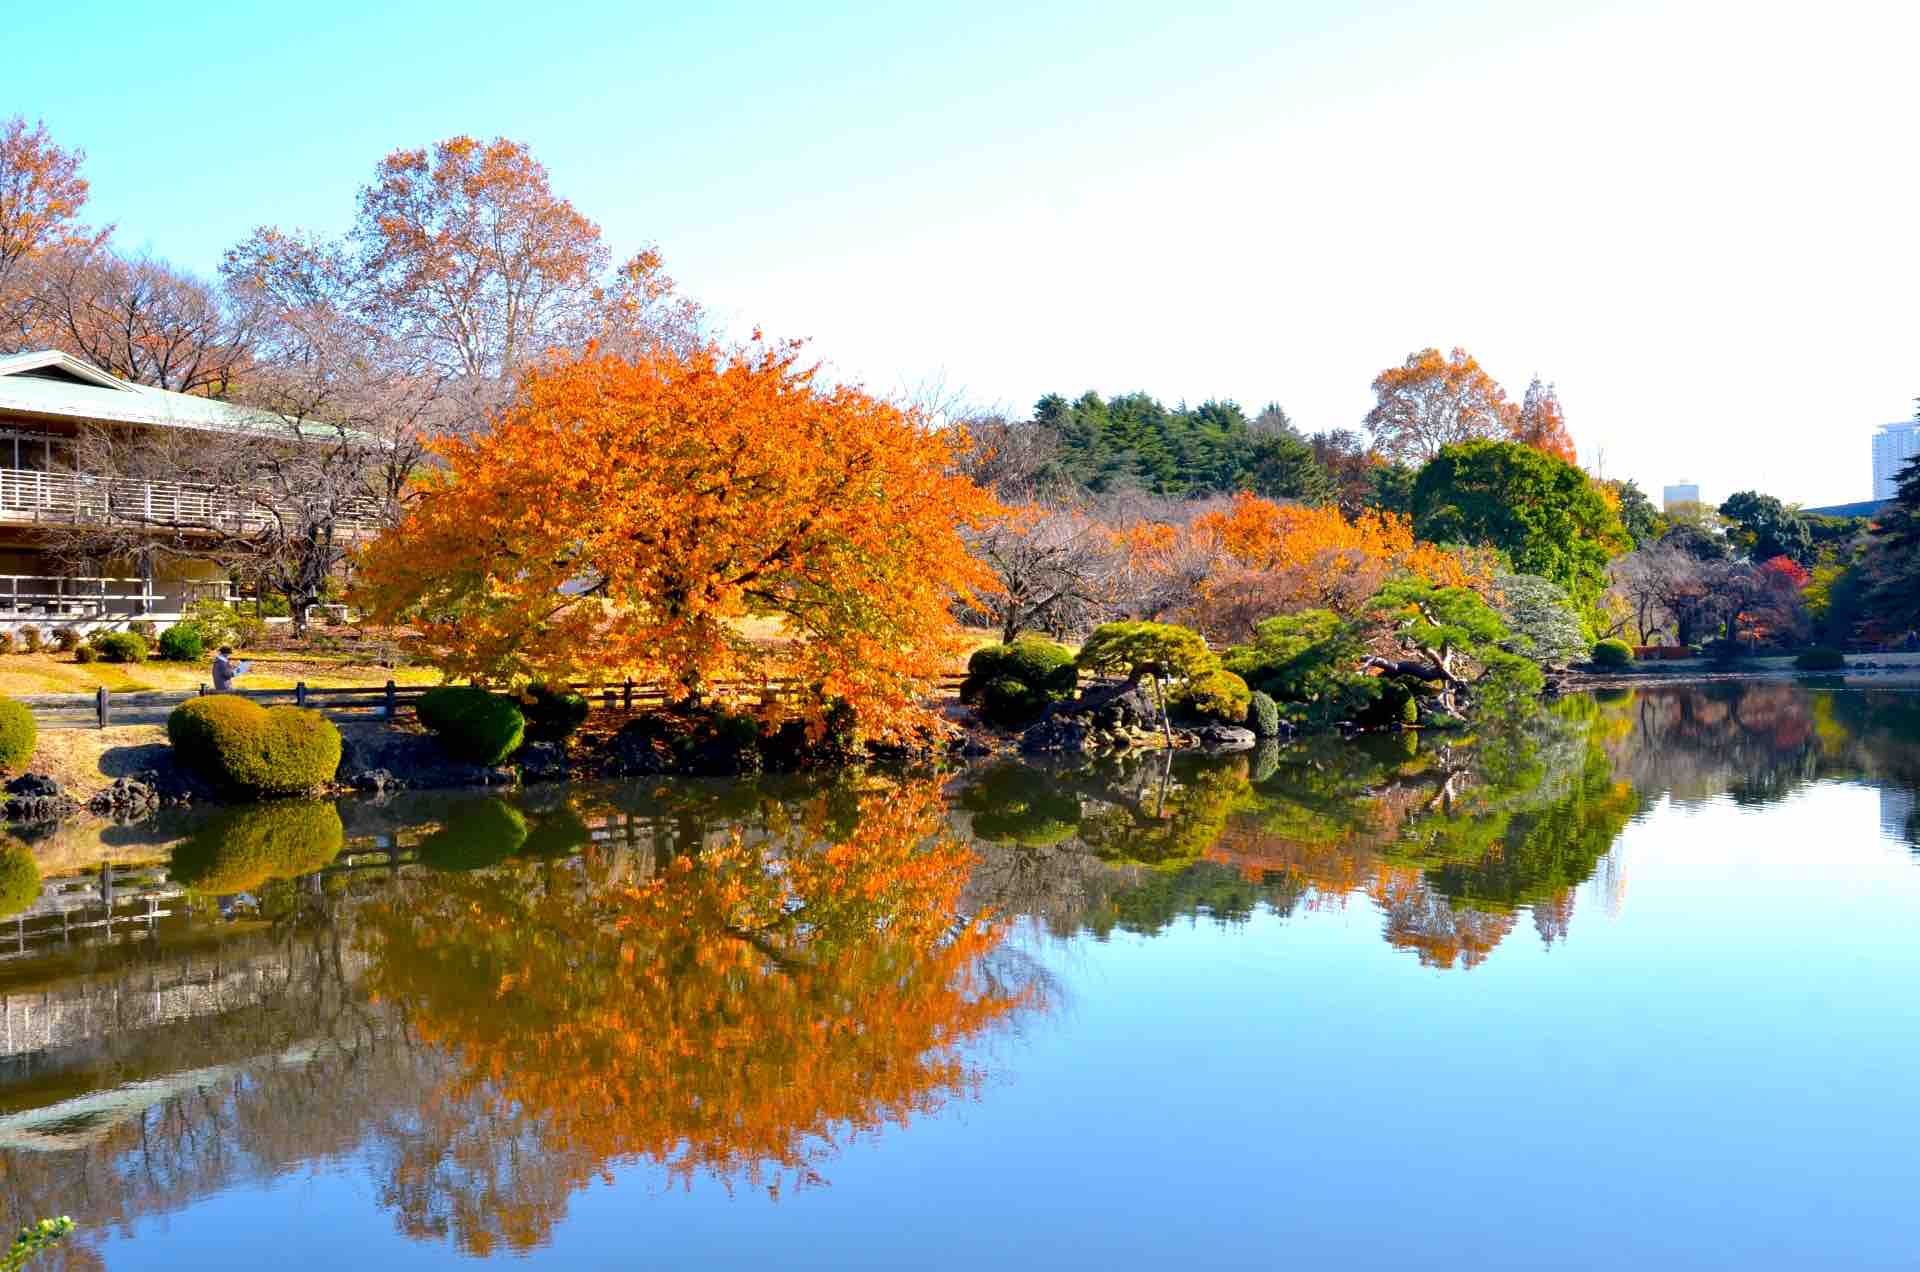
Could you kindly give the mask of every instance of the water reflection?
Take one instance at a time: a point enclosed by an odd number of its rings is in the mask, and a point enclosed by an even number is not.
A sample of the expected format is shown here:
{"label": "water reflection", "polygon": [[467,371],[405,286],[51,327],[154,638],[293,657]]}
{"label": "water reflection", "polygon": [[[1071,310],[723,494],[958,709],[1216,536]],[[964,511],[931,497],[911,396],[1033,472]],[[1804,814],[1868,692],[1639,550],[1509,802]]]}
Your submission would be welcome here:
{"label": "water reflection", "polygon": [[1241,924],[1262,913],[1299,924],[1328,909],[1372,915],[1400,965],[1464,971],[1486,961],[1527,924],[1547,944],[1567,940],[1588,897],[1618,904],[1617,837],[1655,805],[1727,798],[1752,807],[1834,779],[1880,786],[1884,821],[1919,845],[1920,694],[1821,693],[1767,684],[1649,690],[1560,701],[1520,727],[1452,735],[1327,740],[1215,760],[1144,753],[1077,767],[995,762],[948,780],[875,776],[406,794],[375,802],[298,802],[164,818],[113,831],[116,852],[145,848],[154,863],[106,866],[22,884],[23,911],[0,925],[0,1190],[10,1219],[71,1212],[83,1235],[62,1257],[82,1267],[103,1233],[227,1188],[329,1161],[362,1173],[398,1231],[475,1254],[539,1248],[587,1184],[638,1164],[668,1183],[784,1193],[825,1182],[846,1144],[977,1095],[1001,1053],[990,1045],[1062,1000],[1015,925],[1060,939],[1156,938],[1179,923]]}

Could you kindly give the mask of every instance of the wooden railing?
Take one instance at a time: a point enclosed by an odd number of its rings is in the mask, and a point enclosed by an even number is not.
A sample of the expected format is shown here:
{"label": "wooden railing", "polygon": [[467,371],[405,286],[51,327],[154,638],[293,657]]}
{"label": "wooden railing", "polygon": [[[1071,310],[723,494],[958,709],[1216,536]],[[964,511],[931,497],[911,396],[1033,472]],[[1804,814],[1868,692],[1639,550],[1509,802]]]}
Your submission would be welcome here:
{"label": "wooden railing", "polygon": [[[196,692],[110,692],[103,687],[90,694],[19,695],[17,700],[31,708],[41,728],[92,727],[163,722],[174,706],[210,691],[204,685]],[[433,686],[400,686],[391,680],[384,686],[334,687],[309,686],[302,682],[289,689],[243,689],[230,692],[266,705],[289,704],[317,710],[329,718],[344,722],[394,719],[413,709],[419,698]],[[665,704],[669,694],[664,686],[640,684],[629,680],[616,684],[575,684],[569,687],[586,696],[593,709],[632,712]],[[708,687],[710,698],[737,701],[789,698],[805,691],[804,682],[773,678],[769,680],[716,682]],[[963,676],[951,675],[936,679],[935,694],[945,697],[956,692]]]}
{"label": "wooden railing", "polygon": [[[0,520],[39,523],[145,525],[242,532],[266,525],[272,516],[261,500],[240,491],[200,484],[71,473],[0,468]],[[354,532],[370,532],[378,527],[376,511],[370,504],[364,516],[340,519],[339,526]]]}

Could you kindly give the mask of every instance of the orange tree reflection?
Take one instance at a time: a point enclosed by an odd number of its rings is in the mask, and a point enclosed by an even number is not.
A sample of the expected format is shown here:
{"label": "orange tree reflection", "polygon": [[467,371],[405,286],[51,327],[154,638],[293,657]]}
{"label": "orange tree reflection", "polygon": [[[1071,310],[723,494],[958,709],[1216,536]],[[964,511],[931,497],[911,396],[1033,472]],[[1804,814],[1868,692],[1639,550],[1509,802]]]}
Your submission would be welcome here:
{"label": "orange tree reflection", "polygon": [[[759,817],[636,883],[596,881],[595,859],[433,879],[434,885],[368,908],[360,931],[371,959],[367,988],[404,1017],[413,1036],[452,1057],[455,1072],[436,1097],[450,1124],[395,1160],[390,1195],[407,1227],[424,1232],[447,1230],[470,1252],[537,1245],[554,1219],[555,1199],[624,1160],[651,1160],[683,1184],[702,1174],[768,1189],[818,1182],[820,1165],[845,1142],[972,1093],[983,1075],[968,1046],[1038,1001],[1037,984],[994,956],[1003,931],[991,918],[955,916],[973,856],[944,830],[943,805],[931,782],[864,794],[850,831],[829,797],[764,806]],[[520,1209],[509,1158],[526,1166],[528,1206]]]}

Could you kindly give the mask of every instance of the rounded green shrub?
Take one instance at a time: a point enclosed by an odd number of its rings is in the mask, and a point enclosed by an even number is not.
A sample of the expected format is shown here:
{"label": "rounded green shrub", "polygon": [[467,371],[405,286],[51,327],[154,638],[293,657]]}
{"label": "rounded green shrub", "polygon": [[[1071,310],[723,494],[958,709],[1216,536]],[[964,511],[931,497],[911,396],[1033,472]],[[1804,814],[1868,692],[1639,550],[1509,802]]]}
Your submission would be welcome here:
{"label": "rounded green shrub", "polygon": [[24,770],[34,751],[37,740],[37,726],[31,710],[23,704],[9,698],[0,698],[0,772],[18,772]]}
{"label": "rounded green shrub", "polygon": [[1599,641],[1593,648],[1590,661],[1599,666],[1605,668],[1624,668],[1632,665],[1634,661],[1633,649],[1622,640],[1610,638]]}
{"label": "rounded green shrub", "polygon": [[83,643],[81,634],[75,627],[64,625],[54,629],[52,633],[53,641],[57,649],[63,652],[72,652],[78,649]]}
{"label": "rounded green shrub", "polygon": [[537,682],[527,686],[520,705],[526,723],[525,734],[531,740],[558,741],[569,737],[584,724],[590,711],[590,704],[586,697],[563,686],[550,686]]}
{"label": "rounded green shrub", "polygon": [[1274,738],[1280,734],[1281,717],[1277,704],[1273,698],[1265,693],[1255,691],[1250,694],[1246,722],[1258,738]]}
{"label": "rounded green shrub", "polygon": [[15,915],[32,905],[42,895],[41,875],[32,853],[26,845],[9,837],[0,840],[0,918]]}
{"label": "rounded green shrub", "polygon": [[207,646],[206,632],[197,624],[192,622],[181,622],[173,625],[159,636],[158,649],[161,658],[169,661],[188,662],[198,661],[203,655]]}
{"label": "rounded green shrub", "polygon": [[1248,686],[1240,676],[1222,669],[1207,671],[1175,685],[1170,694],[1171,705],[1178,714],[1198,719],[1238,725],[1247,719],[1251,696]]}
{"label": "rounded green shrub", "polygon": [[502,800],[490,796],[460,799],[452,808],[439,828],[422,840],[417,850],[417,860],[433,869],[450,871],[475,870],[498,864],[517,853],[528,840],[528,826],[521,814]]}
{"label": "rounded green shrub", "polygon": [[129,623],[127,630],[141,639],[150,649],[157,638],[157,628],[153,622],[148,620],[136,620]]}
{"label": "rounded green shrub", "polygon": [[99,654],[91,644],[80,644],[73,649],[75,662],[79,664],[91,664],[98,660]]}
{"label": "rounded green shrub", "polygon": [[22,651],[30,653],[38,652],[44,647],[44,639],[42,631],[37,625],[27,624],[21,626],[18,631],[18,637]]}
{"label": "rounded green shrub", "polygon": [[1049,700],[1044,691],[1009,676],[999,676],[988,680],[976,691],[975,698],[982,718],[994,725],[1011,727],[1029,723],[1045,708]]}
{"label": "rounded green shrub", "polygon": [[345,846],[344,825],[335,805],[324,800],[278,801],[215,813],[172,852],[170,872],[175,880],[196,893],[218,896],[255,891],[270,880],[293,878],[319,870],[333,860]]}
{"label": "rounded green shrub", "polygon": [[520,746],[526,731],[526,719],[518,706],[508,699],[478,687],[444,685],[423,693],[416,706],[417,717],[450,756],[471,763],[490,766],[501,763]]}
{"label": "rounded green shrub", "polygon": [[1056,698],[1069,696],[1076,688],[1078,675],[1073,656],[1064,646],[1045,639],[1025,637],[1008,644],[986,646],[972,653],[968,663],[968,677],[982,682],[1003,676],[1017,680]]}
{"label": "rounded green shrub", "polygon": [[1815,647],[1801,653],[1795,660],[1795,667],[1802,670],[1828,671],[1845,669],[1846,659],[1841,651],[1828,647]]}
{"label": "rounded green shrub", "polygon": [[290,706],[266,708],[246,698],[223,694],[193,698],[173,710],[168,719],[169,740],[184,765],[215,783],[255,794],[288,794],[310,790],[333,781],[341,756],[340,731],[317,712]]}
{"label": "rounded green shrub", "polygon": [[11,632],[0,630],[0,653],[9,653],[13,651],[14,645],[14,636]]}
{"label": "rounded green shrub", "polygon": [[149,650],[147,642],[139,633],[133,631],[115,632],[102,633],[94,637],[91,643],[101,661],[109,663],[140,663],[146,660]]}

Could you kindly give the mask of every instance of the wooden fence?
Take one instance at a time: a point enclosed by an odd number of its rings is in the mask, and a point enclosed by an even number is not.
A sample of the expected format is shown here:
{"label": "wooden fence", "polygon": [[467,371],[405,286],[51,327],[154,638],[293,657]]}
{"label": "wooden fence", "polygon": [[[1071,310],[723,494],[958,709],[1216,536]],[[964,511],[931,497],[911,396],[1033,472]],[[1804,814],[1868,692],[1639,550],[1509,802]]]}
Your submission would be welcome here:
{"label": "wooden fence", "polygon": [[[177,705],[210,691],[204,685],[197,693],[146,691],[111,693],[103,686],[92,694],[21,695],[17,700],[30,707],[40,728],[70,728],[162,723]],[[313,709],[338,722],[391,720],[413,710],[418,700],[432,686],[400,686],[389,680],[383,687],[316,687],[301,682],[291,689],[243,689],[229,692],[267,705],[293,705]],[[574,684],[569,687],[586,696],[594,709],[631,712],[661,705],[668,699],[666,687],[625,681],[618,684]],[[794,696],[804,688],[803,681],[774,679],[770,680],[718,682],[709,687],[709,697],[721,700],[755,702]],[[935,681],[941,698],[956,693],[963,676],[949,675]]]}

